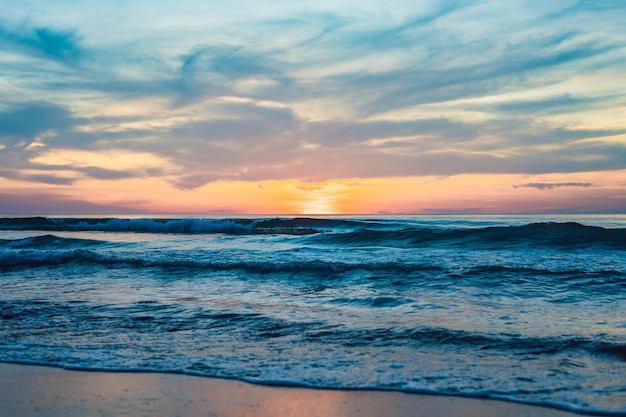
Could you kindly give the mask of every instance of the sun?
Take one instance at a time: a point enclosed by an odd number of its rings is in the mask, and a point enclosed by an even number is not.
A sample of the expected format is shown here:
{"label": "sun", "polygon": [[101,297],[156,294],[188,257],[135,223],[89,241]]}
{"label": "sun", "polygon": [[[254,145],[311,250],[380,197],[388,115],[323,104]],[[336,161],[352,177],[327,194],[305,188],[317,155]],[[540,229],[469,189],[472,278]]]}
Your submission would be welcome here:
{"label": "sun", "polygon": [[305,202],[303,202],[301,207],[300,214],[309,214],[313,215],[326,214],[336,214],[331,203],[322,199],[316,199]]}
{"label": "sun", "polygon": [[338,214],[337,205],[343,187],[333,183],[324,183],[322,184],[301,184],[297,186],[300,195],[299,214]]}

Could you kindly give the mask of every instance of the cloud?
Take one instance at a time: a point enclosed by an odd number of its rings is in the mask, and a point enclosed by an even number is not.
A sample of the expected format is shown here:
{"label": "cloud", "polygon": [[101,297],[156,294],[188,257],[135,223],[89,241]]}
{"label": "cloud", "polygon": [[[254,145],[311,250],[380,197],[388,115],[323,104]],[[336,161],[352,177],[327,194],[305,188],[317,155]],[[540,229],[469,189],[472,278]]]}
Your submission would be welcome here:
{"label": "cloud", "polygon": [[[620,143],[602,142],[601,137],[615,135],[615,131],[592,131],[557,129],[527,121],[507,120],[467,123],[440,118],[408,121],[377,120],[360,122],[340,121],[308,121],[297,116],[291,109],[282,107],[266,107],[250,102],[228,102],[208,107],[211,118],[185,121],[166,129],[145,133],[146,140],[132,140],[132,135],[115,141],[136,152],[149,152],[168,160],[180,168],[180,175],[173,180],[177,186],[186,189],[194,189],[213,181],[224,180],[265,181],[297,178],[309,181],[322,181],[339,178],[364,178],[423,175],[455,175],[465,173],[533,173],[568,172],[622,168],[626,150]],[[582,141],[574,146],[573,141]]]}
{"label": "cloud", "polygon": [[47,28],[38,28],[34,30],[34,37],[29,41],[24,42],[24,44],[40,52],[44,55],[66,63],[74,63],[79,59],[82,54],[81,50],[78,46],[78,38],[74,32],[56,32]]}
{"label": "cloud", "polygon": [[130,178],[137,177],[138,175],[136,172],[124,170],[115,170],[102,168],[100,167],[89,166],[87,167],[75,168],[80,172],[91,178],[105,180],[114,180]]}
{"label": "cloud", "polygon": [[79,45],[80,39],[76,32],[70,30],[64,31],[59,31],[45,27],[29,28],[23,27],[19,30],[12,31],[0,26],[0,43],[3,43],[13,50],[19,52],[36,57],[44,58],[52,60],[68,65],[76,65],[85,54],[84,50]]}
{"label": "cloud", "polygon": [[309,192],[313,191],[313,192],[322,190],[325,188],[325,184],[309,183],[305,183],[297,186],[296,187],[297,189],[302,191]]}
{"label": "cloud", "polygon": [[[412,66],[380,74],[346,75],[337,78],[336,83],[354,86],[356,90],[367,92],[371,99],[366,99],[358,106],[363,115],[369,116],[419,104],[435,103],[477,97],[518,88],[523,78],[532,76],[545,68],[550,67],[553,73],[557,73],[560,67],[607,53],[616,48],[600,45],[578,45],[564,49],[544,50],[538,54],[536,42],[528,42],[500,52],[501,45],[493,45],[494,52],[486,53],[491,57],[487,63],[484,59],[469,60],[461,65],[445,68]],[[461,54],[469,58],[469,51],[463,51],[463,46],[459,44]]]}
{"label": "cloud", "polygon": [[11,104],[3,109],[0,108],[0,143],[8,147],[26,147],[32,143],[38,136],[48,132],[70,129],[81,121],[74,118],[69,110],[62,106],[44,102],[28,102]]}
{"label": "cloud", "polygon": [[313,142],[327,145],[333,147],[340,147],[351,144],[361,145],[373,139],[379,139],[423,135],[434,135],[443,141],[448,142],[461,141],[475,137],[478,129],[474,125],[456,122],[445,118],[413,120],[408,121],[402,120],[397,121],[383,120],[357,122],[351,121],[329,121],[308,123],[305,130],[304,137]]}
{"label": "cloud", "polygon": [[198,48],[182,58],[179,79],[173,81],[171,85],[178,94],[177,105],[185,105],[200,98],[207,98],[222,95],[236,95],[243,92],[249,97],[266,97],[273,91],[277,89],[285,89],[290,81],[280,70],[280,62],[275,61],[271,53],[264,53],[256,52],[240,47],[235,47],[223,45],[211,45]]}
{"label": "cloud", "polygon": [[5,178],[13,180],[28,182],[48,184],[57,185],[70,185],[74,183],[76,179],[71,178],[48,174],[28,174],[24,173],[14,170],[0,170],[0,178]]}
{"label": "cloud", "polygon": [[[319,94],[335,95],[338,90],[364,116],[383,113],[413,105],[442,102],[512,90],[540,81],[549,83],[561,80],[574,66],[593,65],[594,59],[619,60],[609,56],[609,52],[621,50],[621,44],[617,39],[607,42],[608,37],[592,36],[580,24],[563,28],[558,20],[545,18],[540,9],[532,15],[506,24],[492,18],[489,25],[482,24],[487,16],[494,17],[494,12],[482,3],[475,4],[449,2],[443,9],[406,18],[399,21],[374,20],[374,24],[365,25],[363,20],[354,17],[340,28],[307,45],[315,59],[308,62],[312,72],[318,69],[329,76],[318,78],[313,86]],[[485,27],[498,31],[498,36],[491,36],[492,31],[486,32]],[[476,25],[469,24],[468,21],[476,20]]]}
{"label": "cloud", "polygon": [[[314,7],[289,3],[242,12],[219,2],[186,3],[175,11],[160,3],[150,4],[149,19],[134,6],[93,5],[93,12],[61,13],[73,4],[61,1],[35,15],[22,6],[29,19],[1,18],[0,41],[10,59],[0,61],[0,92],[4,98],[0,113],[0,159],[3,177],[49,184],[73,184],[89,177],[104,181],[155,176],[188,191],[219,180],[255,181],[297,179],[322,182],[330,179],[434,175],[449,176],[467,173],[509,173],[534,174],[624,169],[626,150],[623,140],[611,138],[626,132],[622,116],[626,90],[620,82],[626,65],[621,5],[547,4],[529,6],[522,2],[410,2],[385,5],[356,2],[345,7],[329,2]],[[121,167],[95,158],[112,149],[129,156],[129,163]],[[81,158],[42,162],[43,156],[83,153]],[[114,26],[94,25],[93,15],[119,20]],[[534,187],[540,189],[582,186],[546,184]],[[155,156],[148,163],[138,155]]]}
{"label": "cloud", "polygon": [[35,195],[4,193],[0,193],[0,213],[26,215],[63,215],[86,214],[97,214],[110,215],[123,213],[126,214],[131,214],[143,212],[132,207],[139,202],[129,202],[127,204],[104,204],[92,203],[73,198],[61,196],[51,193],[39,193]]}
{"label": "cloud", "polygon": [[593,187],[592,183],[568,182],[564,182],[562,183],[529,183],[523,184],[513,185],[513,188],[535,188],[541,190],[551,190],[556,188],[569,187]]}
{"label": "cloud", "polygon": [[[19,102],[10,104],[0,110],[0,161],[4,169],[0,170],[0,177],[26,182],[60,185],[71,185],[81,178],[91,178],[109,180],[160,175],[164,173],[162,167],[168,163],[146,154],[108,149],[102,151],[93,151],[97,143],[108,143],[138,136],[138,131],[104,132],[96,130],[91,132],[77,131],[78,126],[88,126],[93,120],[77,117],[66,107],[46,102]],[[95,122],[102,123],[107,119],[100,118]],[[62,175],[55,174],[54,171],[63,171]],[[87,152],[80,149],[93,150]]]}
{"label": "cloud", "polygon": [[607,101],[611,97],[575,97],[568,93],[564,93],[552,97],[530,100],[515,100],[493,106],[499,111],[511,114],[535,114],[558,113],[562,113],[573,109],[574,111],[578,108],[587,108],[590,106],[596,107]]}

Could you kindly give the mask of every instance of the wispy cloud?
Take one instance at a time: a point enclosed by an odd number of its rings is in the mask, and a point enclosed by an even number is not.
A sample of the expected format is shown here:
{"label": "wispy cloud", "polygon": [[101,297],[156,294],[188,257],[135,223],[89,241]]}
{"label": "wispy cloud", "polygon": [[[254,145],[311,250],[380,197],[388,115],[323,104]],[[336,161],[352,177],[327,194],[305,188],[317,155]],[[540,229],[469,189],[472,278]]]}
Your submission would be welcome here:
{"label": "wispy cloud", "polygon": [[45,27],[40,27],[30,28],[26,26],[22,26],[12,31],[4,27],[0,26],[0,43],[6,45],[7,49],[12,49],[34,57],[49,59],[68,65],[76,65],[86,52],[80,45],[80,37],[72,30],[59,31]]}
{"label": "wispy cloud", "polygon": [[65,177],[51,174],[27,174],[14,170],[0,170],[0,178],[5,178],[18,181],[38,183],[46,184],[61,185],[70,185],[76,182],[74,178]]}
{"label": "wispy cloud", "polygon": [[541,190],[551,190],[556,188],[569,187],[592,187],[594,184],[590,183],[564,182],[566,183],[529,183],[523,184],[513,185],[513,188],[535,188]]}

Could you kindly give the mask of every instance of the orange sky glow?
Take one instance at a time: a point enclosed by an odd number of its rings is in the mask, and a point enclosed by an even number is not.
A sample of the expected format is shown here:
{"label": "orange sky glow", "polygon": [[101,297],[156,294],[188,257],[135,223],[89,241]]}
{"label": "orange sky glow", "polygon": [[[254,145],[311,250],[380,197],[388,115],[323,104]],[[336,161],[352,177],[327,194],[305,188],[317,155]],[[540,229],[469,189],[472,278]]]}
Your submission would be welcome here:
{"label": "orange sky glow", "polygon": [[[53,191],[67,202],[83,200],[97,207],[118,207],[121,214],[134,212],[172,214],[231,214],[434,214],[439,213],[462,214],[535,213],[588,212],[618,212],[625,202],[626,170],[609,172],[595,172],[582,174],[520,175],[502,175],[468,174],[449,177],[407,177],[335,180],[316,183],[309,183],[290,180],[253,182],[216,181],[194,190],[181,190],[160,179],[134,179],[117,181],[112,185],[109,181],[85,180],[70,188],[59,186]],[[15,182],[9,185],[16,194],[43,195],[51,192],[51,187],[25,189],[23,183]],[[563,184],[549,189],[541,184]],[[34,208],[29,214],[47,214]],[[585,181],[592,181],[595,187],[585,186]]]}

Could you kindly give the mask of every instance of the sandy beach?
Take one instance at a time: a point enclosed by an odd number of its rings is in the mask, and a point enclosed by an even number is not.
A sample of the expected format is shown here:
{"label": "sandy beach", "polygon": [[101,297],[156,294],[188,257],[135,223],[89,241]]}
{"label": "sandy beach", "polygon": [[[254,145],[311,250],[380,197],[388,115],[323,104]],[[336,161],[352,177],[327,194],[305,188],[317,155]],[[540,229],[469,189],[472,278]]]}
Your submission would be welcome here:
{"label": "sandy beach", "polygon": [[535,416],[544,417],[572,417],[578,414],[552,409],[500,401],[440,396],[410,394],[395,392],[329,390],[260,386],[237,381],[160,373],[130,373],[74,371],[48,367],[0,363],[0,415],[7,416],[187,416],[218,417],[269,416],[327,417],[331,416],[390,417],[420,416],[509,417]]}

